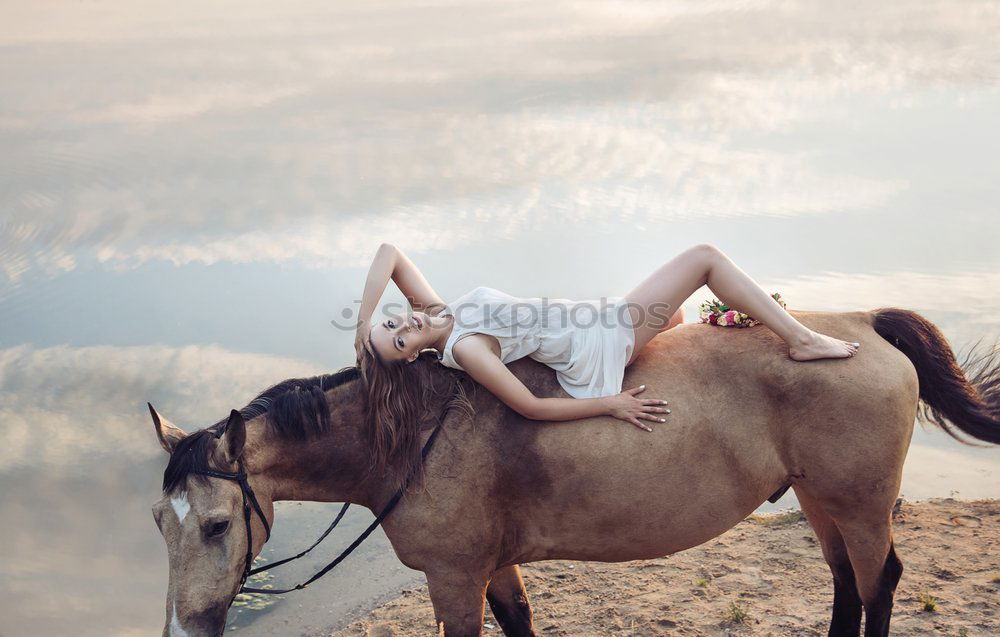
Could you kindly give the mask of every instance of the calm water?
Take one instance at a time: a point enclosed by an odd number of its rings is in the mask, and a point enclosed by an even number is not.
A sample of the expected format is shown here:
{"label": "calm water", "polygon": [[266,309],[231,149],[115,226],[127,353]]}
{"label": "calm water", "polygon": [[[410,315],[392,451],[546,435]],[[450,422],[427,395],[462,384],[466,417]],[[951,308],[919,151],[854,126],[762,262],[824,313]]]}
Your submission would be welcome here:
{"label": "calm water", "polygon": [[[640,2],[519,2],[211,3],[4,2],[0,27],[0,444],[0,635],[154,635],[162,625],[167,553],[150,515],[165,457],[154,439],[145,401],[188,428],[208,425],[277,379],[339,368],[352,361],[352,335],[329,324],[359,297],[368,260],[381,241],[395,242],[411,255],[446,300],[482,283],[518,294],[588,298],[625,292],[671,255],[696,242],[715,242],[756,278],[798,308],[846,310],[895,305],[916,309],[940,325],[957,349],[1000,337],[1000,183],[995,151],[1000,145],[1000,3]],[[905,470],[903,496],[1000,497],[1000,452],[963,447],[937,430],[918,428]],[[241,633],[262,634],[284,604],[326,604],[332,611],[309,626],[318,635],[379,590],[388,595],[413,577],[379,538],[326,588],[235,619]],[[323,526],[328,506],[281,507],[274,553],[302,544]],[[370,516],[360,511],[334,542],[343,545]],[[345,583],[356,576],[374,581],[362,595]],[[703,290],[685,306],[693,321]]]}

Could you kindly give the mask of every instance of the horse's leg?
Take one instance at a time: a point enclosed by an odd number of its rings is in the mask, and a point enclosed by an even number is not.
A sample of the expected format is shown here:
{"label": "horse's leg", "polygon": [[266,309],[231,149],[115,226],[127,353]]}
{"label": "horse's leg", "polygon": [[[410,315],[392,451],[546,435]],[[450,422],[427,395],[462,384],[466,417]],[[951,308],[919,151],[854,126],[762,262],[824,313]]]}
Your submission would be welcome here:
{"label": "horse's leg", "polygon": [[[895,590],[903,570],[902,564],[896,555],[892,538],[891,519],[892,498],[886,500],[873,492],[866,501],[833,514],[833,519],[844,540],[854,573],[856,585],[865,611],[865,637],[884,637],[888,635]],[[898,487],[892,494],[898,493]]]}
{"label": "horse's leg", "polygon": [[426,576],[436,622],[444,637],[481,637],[485,604],[485,592],[489,576],[477,577],[457,568],[445,571],[426,572]]}
{"label": "horse's leg", "polygon": [[532,621],[532,612],[518,564],[501,568],[494,572],[486,592],[486,597],[491,609],[505,636],[510,637],[535,637]]}
{"label": "horse's leg", "polygon": [[902,564],[896,555],[891,535],[891,524],[888,511],[884,520],[859,520],[857,524],[839,524],[844,538],[855,574],[855,578],[865,611],[865,637],[885,637],[889,635],[889,627],[895,590],[903,570]]}
{"label": "horse's leg", "polygon": [[828,633],[829,637],[857,637],[860,633],[862,614],[862,604],[855,581],[854,573],[843,537],[830,516],[822,507],[819,502],[800,487],[792,485],[804,513],[819,539],[823,554],[832,572],[834,584],[834,599],[831,623]]}

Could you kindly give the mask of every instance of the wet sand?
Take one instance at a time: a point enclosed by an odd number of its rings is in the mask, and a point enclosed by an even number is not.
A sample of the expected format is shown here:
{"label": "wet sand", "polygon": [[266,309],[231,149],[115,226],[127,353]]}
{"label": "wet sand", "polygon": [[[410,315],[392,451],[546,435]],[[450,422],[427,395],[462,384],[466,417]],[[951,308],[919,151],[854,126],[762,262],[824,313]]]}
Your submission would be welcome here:
{"label": "wet sand", "polygon": [[[665,558],[621,563],[549,561],[523,565],[523,572],[539,635],[567,636],[726,635],[826,636],[833,597],[831,576],[811,528],[798,511],[752,516],[723,535],[698,547]],[[1000,634],[1000,499],[961,501],[950,498],[900,504],[894,518],[894,540],[905,570],[897,590],[892,622],[893,636],[948,635],[973,637]],[[367,616],[331,633],[331,637],[398,637],[436,634],[427,586],[405,588],[402,595],[374,609]],[[483,635],[502,635],[487,606]]]}

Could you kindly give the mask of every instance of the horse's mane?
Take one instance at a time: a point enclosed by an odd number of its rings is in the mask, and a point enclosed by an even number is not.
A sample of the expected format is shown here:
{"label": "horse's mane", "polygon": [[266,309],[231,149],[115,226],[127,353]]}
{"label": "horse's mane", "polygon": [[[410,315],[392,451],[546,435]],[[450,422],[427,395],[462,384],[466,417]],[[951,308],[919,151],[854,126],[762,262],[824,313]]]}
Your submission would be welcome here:
{"label": "horse's mane", "polygon": [[[280,438],[294,440],[307,440],[325,433],[330,428],[330,411],[323,392],[360,378],[358,367],[350,366],[333,373],[305,378],[295,378],[282,381],[264,390],[239,411],[246,421],[265,414],[269,431]],[[209,453],[212,439],[222,437],[228,417],[206,428],[189,434],[178,443],[172,452],[163,476],[163,492],[168,493],[183,485],[192,473],[200,478],[205,478],[199,472],[209,469]]]}

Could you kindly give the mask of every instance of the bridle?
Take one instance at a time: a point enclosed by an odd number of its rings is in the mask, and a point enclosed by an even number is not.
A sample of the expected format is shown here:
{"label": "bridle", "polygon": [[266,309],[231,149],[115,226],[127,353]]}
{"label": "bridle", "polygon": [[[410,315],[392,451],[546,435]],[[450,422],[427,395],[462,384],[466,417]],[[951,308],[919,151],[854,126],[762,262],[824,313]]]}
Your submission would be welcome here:
{"label": "bridle", "polygon": [[270,526],[249,483],[242,458],[237,461],[238,472],[225,472],[209,469],[193,471],[198,474],[237,482],[241,490],[243,515],[246,527],[247,549],[244,568],[237,594],[243,591],[244,584],[253,572],[252,568],[253,556],[253,541],[251,523],[251,504],[264,526],[266,534],[265,543],[270,539]]}
{"label": "bridle", "polygon": [[[264,526],[266,534],[265,543],[269,540],[271,532],[269,524],[249,483],[242,458],[237,461],[238,472],[225,472],[208,469],[191,471],[198,474],[236,482],[240,486],[243,502],[243,515],[246,529],[247,545],[244,567],[239,587],[229,603],[230,607],[238,594],[245,593],[255,593],[268,595],[281,594],[303,589],[320,578],[335,567],[359,546],[389,514],[401,499],[413,476],[409,475],[390,500],[382,509],[373,522],[361,533],[359,537],[331,562],[306,581],[291,588],[281,590],[250,588],[246,587],[246,583],[250,576],[267,571],[300,558],[307,554],[327,537],[345,515],[350,503],[346,501],[331,524],[317,540],[309,548],[294,556],[280,560],[263,567],[252,568],[253,559],[253,538],[251,525],[252,511],[256,511]],[[421,449],[421,462],[424,461],[436,438],[441,426],[440,420]],[[223,435],[221,429],[216,437]]]}

